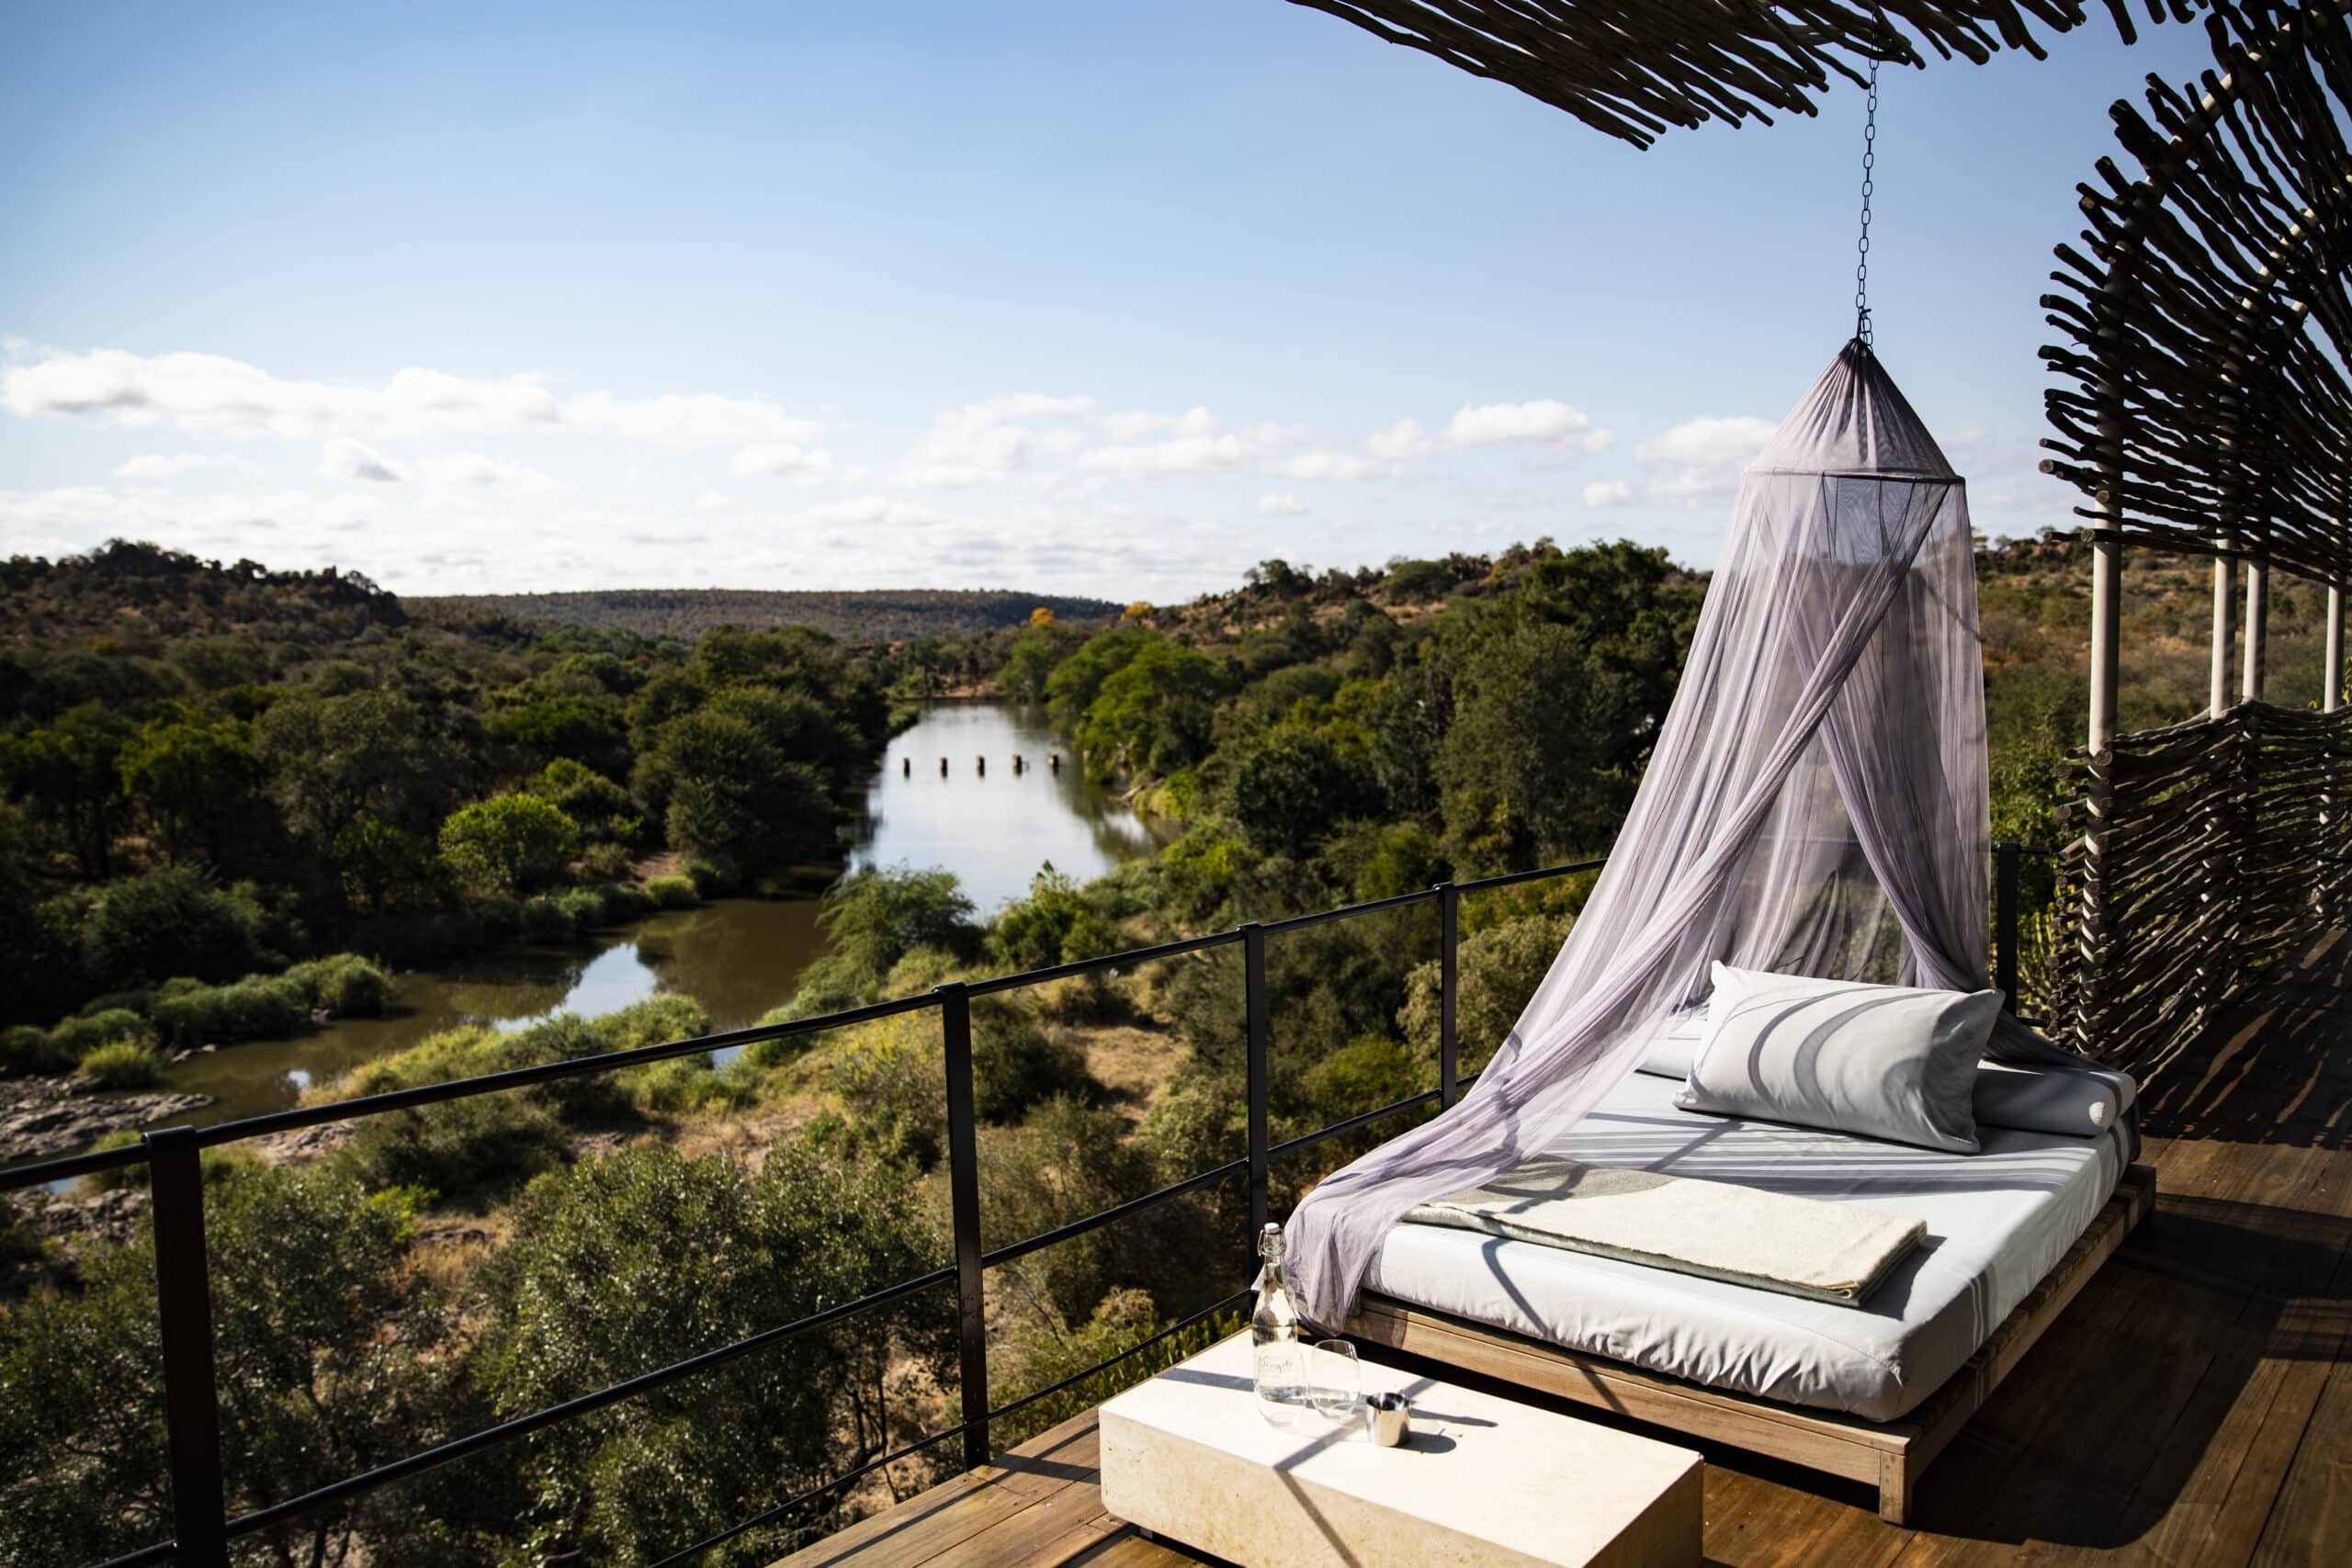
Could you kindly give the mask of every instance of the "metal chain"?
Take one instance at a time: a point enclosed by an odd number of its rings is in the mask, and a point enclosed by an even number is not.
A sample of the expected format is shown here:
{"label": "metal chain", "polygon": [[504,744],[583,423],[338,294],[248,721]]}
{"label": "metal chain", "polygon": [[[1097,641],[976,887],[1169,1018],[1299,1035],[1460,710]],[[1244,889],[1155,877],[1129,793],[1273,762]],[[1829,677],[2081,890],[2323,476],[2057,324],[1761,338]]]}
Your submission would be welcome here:
{"label": "metal chain", "polygon": [[1855,337],[1867,350],[1872,346],[1872,333],[1867,294],[1867,278],[1873,187],[1875,121],[1879,98],[1878,85],[1879,62],[1873,58],[1870,69],[1860,193],[1860,206],[1855,303],[1857,313]]}

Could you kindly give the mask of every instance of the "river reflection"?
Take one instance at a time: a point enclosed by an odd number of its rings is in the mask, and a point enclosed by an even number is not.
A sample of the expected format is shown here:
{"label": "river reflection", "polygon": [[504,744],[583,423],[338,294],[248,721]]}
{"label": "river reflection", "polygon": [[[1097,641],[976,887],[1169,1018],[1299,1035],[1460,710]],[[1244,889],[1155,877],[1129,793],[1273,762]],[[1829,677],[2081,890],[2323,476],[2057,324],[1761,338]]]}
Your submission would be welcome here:
{"label": "river reflection", "polygon": [[1065,739],[1057,737],[1038,707],[975,703],[938,705],[891,743],[884,767],[866,795],[866,839],[853,852],[855,865],[943,866],[953,871],[983,916],[1023,895],[1046,862],[1083,882],[1156,848],[1155,833],[1110,792],[1088,782]]}
{"label": "river reflection", "polygon": [[[802,969],[824,950],[817,900],[728,899],[690,910],[667,911],[579,947],[502,953],[398,976],[394,1017],[342,1021],[296,1039],[240,1043],[169,1066],[166,1088],[214,1097],[215,1103],[187,1118],[198,1125],[290,1107],[305,1089],[461,1023],[514,1029],[563,1011],[596,1017],[657,994],[684,993],[700,1001],[718,1030],[747,1026],[791,997]],[[868,789],[865,819],[853,846],[852,864],[940,866],[954,872],[984,916],[1021,895],[1046,861],[1084,881],[1155,848],[1155,836],[1110,793],[1087,783],[1069,750],[1035,709],[972,703],[940,705],[895,739]],[[1046,761],[1057,750],[1063,756],[1057,773]]]}

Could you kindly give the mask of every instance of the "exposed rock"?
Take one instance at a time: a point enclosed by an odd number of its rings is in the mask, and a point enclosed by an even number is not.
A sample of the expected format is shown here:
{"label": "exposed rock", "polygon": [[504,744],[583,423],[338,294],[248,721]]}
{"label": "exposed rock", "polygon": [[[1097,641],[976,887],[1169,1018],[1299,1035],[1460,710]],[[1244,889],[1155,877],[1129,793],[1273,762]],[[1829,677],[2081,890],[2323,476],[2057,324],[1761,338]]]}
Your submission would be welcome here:
{"label": "exposed rock", "polygon": [[143,1188],[121,1187],[89,1192],[76,1190],[61,1193],[37,1190],[17,1194],[16,1201],[32,1230],[49,1239],[69,1242],[96,1238],[120,1243],[131,1239],[149,1197]]}
{"label": "exposed rock", "polygon": [[157,1091],[102,1097],[77,1090],[72,1079],[61,1077],[0,1077],[0,1159],[12,1160],[60,1156],[85,1147],[111,1130],[151,1126],[212,1103],[210,1097]]}
{"label": "exposed rock", "polygon": [[308,1162],[328,1156],[351,1139],[356,1128],[354,1122],[344,1122],[324,1123],[266,1136],[237,1146],[246,1148],[271,1166]]}

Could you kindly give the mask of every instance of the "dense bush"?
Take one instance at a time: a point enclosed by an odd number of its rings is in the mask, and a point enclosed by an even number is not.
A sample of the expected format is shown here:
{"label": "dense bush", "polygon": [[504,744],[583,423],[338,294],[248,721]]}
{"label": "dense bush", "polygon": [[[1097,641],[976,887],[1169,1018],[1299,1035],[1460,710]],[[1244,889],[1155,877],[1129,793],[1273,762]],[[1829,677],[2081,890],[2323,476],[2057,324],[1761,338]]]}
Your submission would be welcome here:
{"label": "dense bush", "polygon": [[153,1021],[166,1041],[175,1047],[291,1035],[308,1026],[312,1012],[310,993],[301,983],[288,976],[254,976],[225,986],[195,987],[173,993],[159,993],[153,1005]]}
{"label": "dense bush", "polygon": [[189,867],[166,867],[109,884],[93,902],[82,931],[86,970],[101,989],[119,989],[184,975],[209,981],[224,981],[259,966],[267,958],[266,914],[249,896],[218,888],[200,872]]}
{"label": "dense bush", "polygon": [[[524,1415],[915,1276],[936,1265],[941,1246],[916,1224],[902,1172],[864,1163],[830,1161],[805,1142],[778,1145],[754,1177],[730,1159],[689,1160],[664,1147],[632,1147],[548,1175],[531,1187],[516,1217],[516,1238],[491,1266],[478,1374],[502,1417]],[[950,1337],[944,1299],[925,1292],[763,1355],[750,1357],[551,1427],[530,1448],[533,1556],[643,1562],[741,1521],[916,1434],[922,1414],[915,1401],[891,1398],[889,1367],[906,1359],[944,1373]],[[716,1560],[730,1564],[771,1562],[796,1542],[791,1535],[764,1528],[728,1544]],[[690,1485],[650,1485],[655,1476],[692,1477]]]}
{"label": "dense bush", "polygon": [[156,1028],[146,1016],[129,1008],[113,1007],[61,1021],[48,1034],[49,1046],[70,1065],[103,1044],[125,1043],[152,1048],[160,1042]]}
{"label": "dense bush", "polygon": [[153,1046],[124,1039],[94,1047],[81,1055],[76,1069],[77,1077],[96,1089],[122,1089],[153,1087],[161,1078],[163,1062]]}
{"label": "dense bush", "polygon": [[373,1190],[408,1186],[451,1199],[480,1201],[513,1188],[569,1158],[568,1136],[549,1111],[511,1091],[481,1095],[363,1119],[337,1156],[338,1166]]}
{"label": "dense bush", "polygon": [[549,802],[531,794],[514,794],[477,803],[454,813],[441,826],[438,836],[441,856],[462,883],[481,893],[523,894],[560,879],[579,844],[579,828],[570,816]]}
{"label": "dense bush", "polygon": [[645,889],[660,908],[675,909],[695,908],[703,901],[692,878],[681,875],[650,877],[645,884]]}

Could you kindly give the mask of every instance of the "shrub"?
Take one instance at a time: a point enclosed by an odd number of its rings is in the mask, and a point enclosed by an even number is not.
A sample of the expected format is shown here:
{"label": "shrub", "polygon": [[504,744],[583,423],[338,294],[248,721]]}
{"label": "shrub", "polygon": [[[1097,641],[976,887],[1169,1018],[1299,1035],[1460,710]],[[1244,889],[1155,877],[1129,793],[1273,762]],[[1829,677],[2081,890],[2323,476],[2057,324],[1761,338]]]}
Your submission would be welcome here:
{"label": "shrub", "polygon": [[[85,1192],[96,1192],[119,1189],[144,1189],[148,1180],[148,1167],[142,1163],[89,1173],[79,1179],[77,1189]],[[123,1128],[104,1134],[92,1146],[92,1153],[130,1146],[142,1141],[138,1131]]]}
{"label": "shrub", "polygon": [[466,807],[445,820],[438,834],[442,857],[462,882],[482,892],[511,893],[544,886],[560,877],[577,848],[578,826],[569,815],[549,802],[533,795],[507,795]]}
{"label": "shrub", "polygon": [[297,964],[288,970],[283,977],[301,987],[312,1009],[333,1017],[381,1016],[392,1001],[393,983],[390,976],[380,966],[359,954],[347,953]]}
{"label": "shrub", "polygon": [[983,998],[974,1007],[973,1077],[976,1111],[994,1122],[1017,1121],[1034,1105],[1057,1096],[1084,1097],[1095,1088],[1085,1070],[1082,1058],[1073,1048],[1047,1036],[1034,1021],[999,998]]}
{"label": "shrub", "polygon": [[181,974],[220,982],[262,965],[266,958],[260,933],[266,917],[253,899],[214,886],[204,874],[189,867],[168,867],[109,884],[99,892],[82,931],[85,960],[92,976],[100,985],[120,987]]}
{"label": "shrub", "polygon": [[651,1114],[684,1115],[719,1105],[740,1106],[751,1099],[748,1085],[715,1071],[709,1053],[654,1064],[624,1075],[626,1084],[639,1108]]}
{"label": "shrub", "polygon": [[1004,908],[989,935],[989,951],[1008,970],[1020,971],[1039,969],[1118,951],[1118,931],[1093,908],[1070,878],[1047,864],[1034,876],[1028,896]]}
{"label": "shrub", "polygon": [[740,885],[741,872],[732,861],[723,857],[693,857],[683,863],[682,870],[699,897],[708,899],[722,897],[733,891]]}
{"label": "shrub", "polygon": [[613,923],[603,887],[592,886],[572,887],[552,897],[564,912],[576,931],[586,932]]}
{"label": "shrub", "polygon": [[554,897],[541,896],[528,900],[519,908],[519,933],[527,941],[543,943],[560,943],[571,942],[579,932],[572,912]]}
{"label": "shrub", "polygon": [[153,1020],[165,1041],[175,1046],[294,1034],[309,1025],[311,1010],[311,994],[301,983],[288,976],[251,976],[232,985],[200,987],[167,996],[158,995]]}
{"label": "shrub", "polygon": [[632,883],[614,883],[603,887],[604,912],[608,924],[624,924],[638,920],[652,913],[659,907],[651,895],[641,886]]}
{"label": "shrub", "polygon": [[644,885],[645,890],[658,908],[665,909],[690,908],[700,905],[701,896],[694,880],[682,874],[650,878]]}
{"label": "shrub", "polygon": [[55,1046],[49,1032],[28,1025],[17,1025],[0,1033],[0,1071],[19,1074],[54,1073],[68,1069],[74,1065],[72,1056]]}
{"label": "shrub", "polygon": [[653,996],[594,1020],[592,1026],[606,1051],[628,1050],[709,1033],[712,1026],[708,1013],[692,997],[668,994]]}
{"label": "shrub", "polygon": [[633,857],[627,846],[607,840],[589,844],[581,853],[579,867],[582,874],[590,878],[610,882],[617,882],[628,877],[633,867]]}
{"label": "shrub", "polygon": [[[1478,1071],[1501,1043],[1555,959],[1573,922],[1571,916],[1533,915],[1475,933],[1462,940],[1458,959],[1457,1033],[1462,1071]],[[1442,1015],[1441,965],[1432,960],[1416,967],[1407,979],[1407,1001],[1397,1019],[1415,1053],[1425,1065],[1439,1058]]]}
{"label": "shrub", "polygon": [[570,1153],[567,1136],[548,1111],[512,1093],[492,1093],[365,1119],[337,1157],[337,1168],[374,1190],[417,1186],[445,1197],[476,1197],[511,1189],[540,1172],[564,1164]]}
{"label": "shrub", "polygon": [[49,1033],[49,1047],[70,1063],[104,1045],[123,1043],[151,1048],[159,1042],[155,1027],[147,1018],[128,1009],[115,1008],[85,1013],[62,1021]]}
{"label": "shrub", "polygon": [[148,1088],[160,1081],[163,1061],[152,1045],[122,1039],[96,1046],[81,1056],[76,1075],[94,1088],[108,1089]]}

